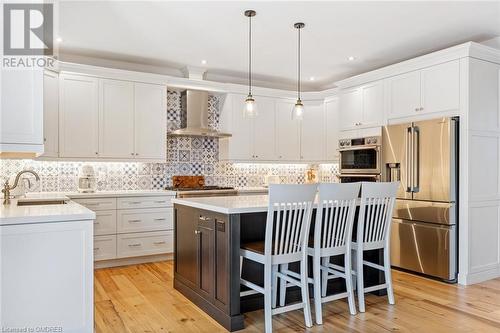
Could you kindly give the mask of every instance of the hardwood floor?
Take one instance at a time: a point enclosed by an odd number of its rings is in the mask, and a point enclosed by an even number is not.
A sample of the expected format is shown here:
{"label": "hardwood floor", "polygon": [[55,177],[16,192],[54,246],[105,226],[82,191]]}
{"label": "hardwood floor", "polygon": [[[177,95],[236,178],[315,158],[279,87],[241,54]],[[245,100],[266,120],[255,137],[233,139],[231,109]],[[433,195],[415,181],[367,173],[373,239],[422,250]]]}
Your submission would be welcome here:
{"label": "hardwood floor", "polygon": [[[324,305],[324,324],[308,329],[303,325],[303,311],[295,311],[273,317],[274,332],[387,332],[391,331],[432,333],[437,332],[500,332],[500,279],[466,287],[446,284],[400,272],[394,271],[393,276],[396,304],[391,307],[387,302],[386,297],[366,296],[366,313],[350,316],[346,300],[335,301]],[[119,333],[134,332],[226,332],[222,327],[173,289],[173,261],[114,268],[95,270],[95,325],[97,333],[115,332]],[[263,310],[245,314],[246,329],[239,332],[264,332]]]}

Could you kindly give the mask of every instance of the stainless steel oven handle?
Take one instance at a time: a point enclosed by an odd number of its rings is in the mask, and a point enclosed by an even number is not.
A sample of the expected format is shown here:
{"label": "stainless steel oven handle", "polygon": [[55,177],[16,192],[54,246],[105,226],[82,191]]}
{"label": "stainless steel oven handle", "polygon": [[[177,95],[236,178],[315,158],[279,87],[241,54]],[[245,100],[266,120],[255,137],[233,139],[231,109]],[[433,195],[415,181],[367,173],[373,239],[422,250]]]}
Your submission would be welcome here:
{"label": "stainless steel oven handle", "polygon": [[378,178],[381,176],[378,174],[338,174],[340,175],[336,175],[341,178],[344,177],[354,177],[352,178],[359,177],[365,177],[374,178]]}
{"label": "stainless steel oven handle", "polygon": [[378,145],[372,145],[368,146],[355,146],[348,148],[338,149],[339,152],[347,151],[360,150],[375,149],[379,150],[380,148],[380,146]]}

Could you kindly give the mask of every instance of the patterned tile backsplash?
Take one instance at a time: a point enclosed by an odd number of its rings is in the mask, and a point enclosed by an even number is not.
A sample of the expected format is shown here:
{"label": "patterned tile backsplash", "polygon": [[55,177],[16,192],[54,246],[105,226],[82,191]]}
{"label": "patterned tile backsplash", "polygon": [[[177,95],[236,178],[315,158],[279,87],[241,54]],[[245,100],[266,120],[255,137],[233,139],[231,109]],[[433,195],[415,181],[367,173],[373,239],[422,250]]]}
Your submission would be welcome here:
{"label": "patterned tile backsplash", "polygon": [[[11,175],[25,169],[35,170],[42,177],[40,182],[34,182],[35,186],[31,191],[77,191],[77,177],[79,170],[84,163],[93,165],[98,177],[98,190],[113,190],[160,189],[172,185],[171,176],[176,175],[205,175],[206,185],[214,185],[238,187],[251,187],[263,185],[265,175],[278,175],[281,183],[305,183],[305,175],[310,166],[303,164],[254,164],[222,162],[218,160],[218,138],[182,137],[168,137],[167,142],[167,163],[113,162],[84,162],[21,160],[0,160],[0,176],[2,183]],[[168,130],[178,129],[185,116],[181,114],[181,102],[180,93],[175,91],[169,91],[167,95],[167,108]],[[320,181],[329,182],[337,182],[338,164],[322,164],[317,167]],[[217,97],[209,96],[209,125],[214,128],[218,127],[219,111],[219,101]]]}

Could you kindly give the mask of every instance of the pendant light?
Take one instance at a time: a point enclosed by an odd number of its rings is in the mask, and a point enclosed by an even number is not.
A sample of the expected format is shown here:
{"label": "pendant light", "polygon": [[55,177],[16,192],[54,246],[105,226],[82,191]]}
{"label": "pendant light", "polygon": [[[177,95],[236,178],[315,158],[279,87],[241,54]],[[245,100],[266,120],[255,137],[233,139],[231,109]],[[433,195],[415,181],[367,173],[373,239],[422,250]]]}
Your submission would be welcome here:
{"label": "pendant light", "polygon": [[292,119],[299,120],[303,120],[304,106],[301,100],[301,72],[301,29],[305,27],[304,23],[299,22],[294,24],[294,28],[296,28],[298,32],[298,68],[297,91],[297,100],[293,108],[292,113]]}
{"label": "pendant light", "polygon": [[252,24],[252,19],[257,13],[253,10],[246,10],[244,13],[245,16],[249,18],[249,49],[248,47],[249,53],[249,61],[248,78],[249,92],[247,97],[245,100],[244,112],[244,116],[251,118],[255,117],[258,115],[256,102],[252,95],[252,64],[252,29],[251,22]]}

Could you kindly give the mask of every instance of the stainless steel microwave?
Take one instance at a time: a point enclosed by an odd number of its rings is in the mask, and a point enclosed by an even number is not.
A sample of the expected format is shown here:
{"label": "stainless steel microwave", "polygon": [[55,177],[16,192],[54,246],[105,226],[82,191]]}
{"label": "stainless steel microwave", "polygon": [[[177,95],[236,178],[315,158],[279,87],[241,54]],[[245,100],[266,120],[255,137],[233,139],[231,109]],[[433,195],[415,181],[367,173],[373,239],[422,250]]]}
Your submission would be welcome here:
{"label": "stainless steel microwave", "polygon": [[341,174],[381,174],[381,137],[365,137],[367,138],[347,139],[343,139],[339,140],[340,170]]}

